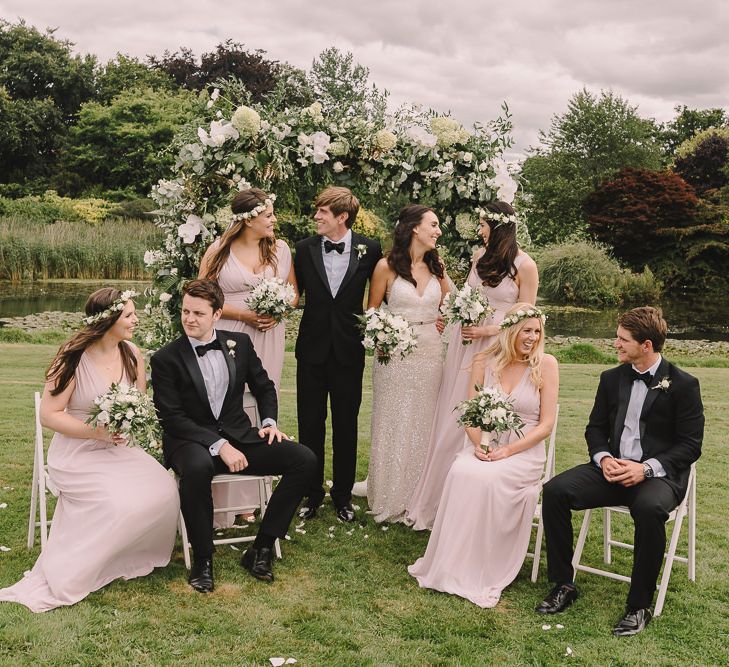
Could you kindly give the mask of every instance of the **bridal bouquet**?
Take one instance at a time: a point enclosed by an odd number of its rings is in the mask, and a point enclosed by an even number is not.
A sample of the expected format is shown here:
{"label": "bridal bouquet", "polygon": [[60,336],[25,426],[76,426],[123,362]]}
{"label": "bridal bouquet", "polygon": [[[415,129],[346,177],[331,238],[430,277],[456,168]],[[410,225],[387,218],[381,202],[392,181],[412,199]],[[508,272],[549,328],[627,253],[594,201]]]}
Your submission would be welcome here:
{"label": "bridal bouquet", "polygon": [[515,431],[520,437],[525,424],[521,418],[513,409],[511,401],[500,391],[493,387],[476,387],[477,392],[474,397],[462,402],[454,408],[462,412],[457,421],[460,426],[478,428],[483,432],[481,444],[487,446],[493,438],[504,432]]}
{"label": "bridal bouquet", "polygon": [[129,438],[129,443],[140,447],[160,461],[162,452],[161,431],[154,404],[150,396],[125,383],[113,383],[107,392],[94,399],[87,423],[95,427],[104,426],[112,433],[122,434]]}
{"label": "bridal bouquet", "polygon": [[[447,322],[456,322],[464,326],[474,326],[495,311],[490,307],[488,301],[478,288],[474,288],[466,283],[461,289],[455,292],[449,292],[444,299],[441,308],[441,313]],[[461,344],[466,345],[470,344],[472,340],[463,340]]]}
{"label": "bridal bouquet", "polygon": [[403,358],[417,348],[417,337],[406,319],[389,311],[386,307],[368,309],[363,315],[358,317],[364,336],[362,343],[366,349],[375,350],[379,363],[386,365],[396,354]]}
{"label": "bridal bouquet", "polygon": [[293,309],[292,302],[296,296],[293,286],[280,278],[264,278],[252,289],[248,296],[247,303],[249,308],[259,314],[272,317],[279,323]]}

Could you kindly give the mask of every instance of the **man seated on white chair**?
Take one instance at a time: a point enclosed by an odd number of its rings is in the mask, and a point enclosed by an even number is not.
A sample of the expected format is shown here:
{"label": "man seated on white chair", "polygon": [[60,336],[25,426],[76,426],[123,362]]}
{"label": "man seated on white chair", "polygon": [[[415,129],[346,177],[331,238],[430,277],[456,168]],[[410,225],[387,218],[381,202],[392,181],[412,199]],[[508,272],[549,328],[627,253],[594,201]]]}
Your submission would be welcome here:
{"label": "man seated on white chair", "polygon": [[[151,359],[154,400],[163,429],[164,458],[180,477],[181,508],[193,552],[193,562],[188,582],[195,590],[205,593],[213,591],[213,505],[211,483],[215,474],[230,473],[257,475],[283,475],[272,495],[253,545],[243,556],[241,565],[259,580],[273,581],[272,560],[275,539],[284,537],[299,503],[315,477],[317,460],[311,450],[292,441],[276,427],[277,399],[274,385],[263,368],[248,335],[241,332],[216,331],[215,325],[221,316],[224,296],[217,282],[198,278],[187,283],[183,288],[181,321],[185,334],[156,352]],[[260,429],[253,425],[243,409],[243,393],[246,383],[257,401],[262,423]]]}
{"label": "man seated on white chair", "polygon": [[704,426],[704,416],[698,380],[667,361],[660,354],[666,338],[667,326],[660,310],[641,306],[619,316],[615,345],[621,365],[602,373],[585,435],[591,461],[561,473],[544,486],[543,513],[548,563],[548,577],[556,585],[535,610],[541,614],[561,613],[579,597],[574,582],[571,510],[620,505],[628,506],[635,525],[633,565],[626,612],[613,630],[615,636],[630,636],[642,631],[651,619],[650,609],[666,545],[665,523],[670,513],[682,500],[686,492],[691,464],[700,457]]}

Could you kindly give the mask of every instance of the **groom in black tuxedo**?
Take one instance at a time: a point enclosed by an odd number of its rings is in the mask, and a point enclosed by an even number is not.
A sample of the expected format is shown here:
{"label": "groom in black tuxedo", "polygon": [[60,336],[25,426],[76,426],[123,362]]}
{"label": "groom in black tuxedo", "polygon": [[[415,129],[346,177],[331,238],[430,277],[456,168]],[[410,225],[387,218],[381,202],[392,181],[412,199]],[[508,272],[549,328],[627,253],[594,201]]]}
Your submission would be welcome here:
{"label": "groom in black tuxedo", "polygon": [[[151,359],[154,400],[163,429],[164,458],[180,477],[181,506],[193,552],[193,564],[189,578],[190,586],[201,592],[210,592],[214,588],[212,563],[213,545],[213,507],[211,480],[216,473],[235,473],[257,475],[283,475],[272,495],[253,546],[244,553],[241,563],[255,578],[272,582],[272,556],[275,539],[284,537],[298,505],[315,474],[316,460],[310,450],[288,439],[277,427],[277,398],[274,384],[266,374],[247,334],[215,330],[215,324],[221,316],[224,296],[217,282],[199,279],[188,282],[183,289],[182,324],[186,334],[157,351]],[[254,428],[243,408],[243,393],[246,383],[256,399],[262,422],[262,429]]]}
{"label": "groom in black tuxedo", "polygon": [[355,478],[357,445],[357,422],[362,393],[362,381],[365,357],[361,334],[356,317],[362,314],[365,288],[382,254],[379,242],[360,235],[351,230],[359,209],[359,201],[347,188],[331,186],[321,192],[315,201],[317,235],[297,243],[294,265],[300,293],[306,298],[296,345],[297,371],[297,396],[299,440],[315,453],[318,463],[318,473],[307,493],[308,497],[299,514],[304,519],[313,518],[324,497],[324,448],[328,397],[331,403],[333,463],[333,485],[330,491],[337,515],[341,521],[350,522],[355,518],[351,502],[351,493]]}
{"label": "groom in black tuxedo", "polygon": [[590,462],[559,474],[544,486],[543,512],[548,561],[548,577],[556,586],[535,610],[545,614],[561,612],[577,598],[572,564],[573,548],[571,510],[617,505],[628,505],[635,525],[633,566],[626,611],[612,632],[617,636],[633,635],[643,630],[651,618],[650,608],[665,550],[666,538],[665,523],[669,514],[685,496],[691,464],[700,457],[704,426],[703,409],[698,380],[665,360],[660,354],[666,337],[667,327],[660,311],[651,307],[640,307],[620,315],[615,343],[621,366],[602,373],[586,432]]}

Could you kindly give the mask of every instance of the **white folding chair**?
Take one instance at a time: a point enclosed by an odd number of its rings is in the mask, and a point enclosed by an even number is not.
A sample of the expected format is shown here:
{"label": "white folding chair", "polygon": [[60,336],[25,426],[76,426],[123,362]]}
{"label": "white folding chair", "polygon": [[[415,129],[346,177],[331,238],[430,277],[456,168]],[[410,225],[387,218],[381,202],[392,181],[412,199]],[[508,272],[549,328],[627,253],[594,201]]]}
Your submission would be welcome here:
{"label": "white folding chair", "polygon": [[[688,580],[696,581],[696,473],[695,464],[691,465],[687,491],[682,501],[669,515],[667,522],[673,521],[674,525],[665,557],[665,563],[661,579],[657,586],[658,594],[653,616],[659,616],[662,612],[674,561],[679,561],[688,564]],[[630,577],[609,571],[580,564],[581,559],[588,532],[592,512],[589,508],[584,515],[572,563],[576,575],[579,570],[630,583]],[[603,508],[603,559],[606,564],[612,564],[612,547],[620,547],[634,551],[634,545],[613,539],[611,532],[612,524],[611,517],[613,512],[630,515],[630,509],[625,506],[612,506]],[[688,514],[688,547],[686,556],[675,555],[683,521]]]}
{"label": "white folding chair", "polygon": [[[212,485],[221,484],[247,484],[258,483],[258,498],[255,504],[240,505],[214,508],[214,513],[238,513],[259,509],[262,518],[272,494],[272,476],[261,476],[230,474],[226,473],[213,476]],[[250,392],[244,392],[243,406],[253,425],[261,425],[256,400]],[[187,568],[191,567],[190,545],[182,512],[179,513],[179,530],[182,541],[184,561]],[[238,537],[214,539],[213,545],[235,544],[253,541],[256,536],[238,536]],[[281,558],[280,539],[275,539],[274,550],[277,558]]]}
{"label": "white folding chair", "polygon": [[[534,552],[527,552],[526,556],[533,558],[533,563],[531,575],[531,581],[536,583],[538,574],[543,536],[542,504],[540,501],[536,506],[532,523],[532,529],[536,528],[536,532]],[[556,436],[559,414],[559,405],[557,405],[555,416],[555,420],[550,434],[547,451],[544,473],[540,483],[540,489],[555,475],[555,448]]]}
{"label": "white folding chair", "polygon": [[35,437],[33,475],[28,531],[27,548],[33,548],[35,541],[36,528],[40,528],[40,534],[41,550],[45,547],[47,539],[49,523],[47,501],[47,491],[56,497],[60,494],[48,475],[44,447],[43,432],[40,420],[40,392],[34,392],[35,412]]}

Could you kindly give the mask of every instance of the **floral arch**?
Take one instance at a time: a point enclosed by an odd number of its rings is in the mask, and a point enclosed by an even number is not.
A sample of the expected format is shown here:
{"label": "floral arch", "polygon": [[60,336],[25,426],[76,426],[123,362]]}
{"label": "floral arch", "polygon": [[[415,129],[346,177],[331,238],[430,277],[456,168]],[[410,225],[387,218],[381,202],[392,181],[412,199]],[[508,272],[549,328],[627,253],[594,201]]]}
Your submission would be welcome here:
{"label": "floral arch", "polygon": [[[159,181],[151,195],[158,207],[155,223],[166,233],[160,247],[145,252],[145,264],[157,272],[147,308],[155,326],[144,342],[151,348],[157,348],[176,336],[182,284],[197,273],[200,260],[207,246],[224,231],[231,220],[230,201],[239,190],[255,185],[277,195],[277,209],[298,220],[317,192],[328,183],[351,187],[366,208],[390,220],[405,202],[424,203],[439,211],[443,225],[443,255],[450,271],[460,272],[476,240],[479,207],[496,198],[512,202],[517,187],[501,154],[511,145],[509,111],[504,104],[504,116],[484,125],[476,124],[470,132],[451,117],[413,107],[403,107],[391,116],[373,120],[342,111],[325,114],[319,101],[305,107],[275,110],[262,105],[238,105],[233,88],[224,88],[222,95],[217,88],[206,103],[206,113],[196,128],[183,130],[172,145],[177,155],[172,179]],[[302,222],[283,236],[310,235]]]}

